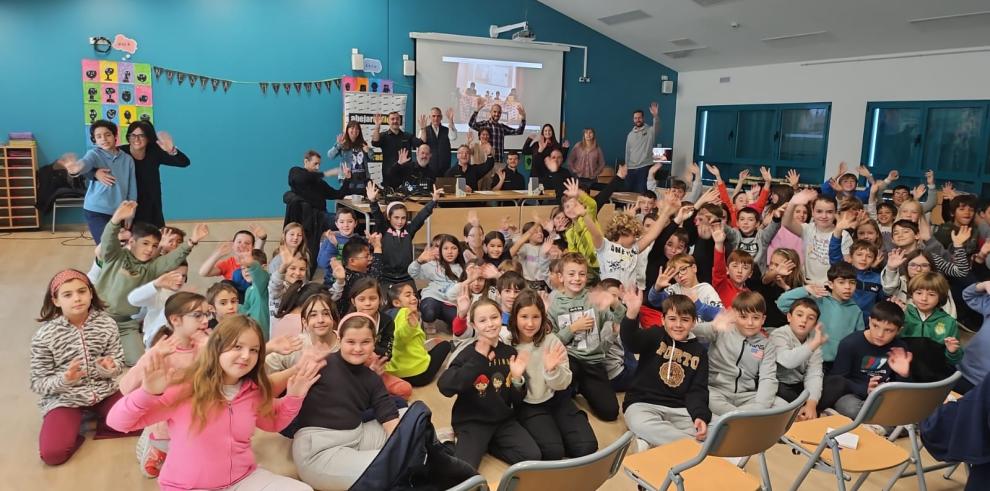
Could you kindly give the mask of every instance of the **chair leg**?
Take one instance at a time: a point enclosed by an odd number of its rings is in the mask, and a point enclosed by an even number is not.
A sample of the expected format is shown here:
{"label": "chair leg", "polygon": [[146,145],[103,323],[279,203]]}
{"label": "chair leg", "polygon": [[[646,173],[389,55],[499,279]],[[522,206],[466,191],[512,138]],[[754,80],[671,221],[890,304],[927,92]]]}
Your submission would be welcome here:
{"label": "chair leg", "polygon": [[52,213],[51,233],[54,234],[55,232],[56,220],[57,208],[58,210],[57,204],[53,206]]}
{"label": "chair leg", "polygon": [[[818,461],[827,444],[826,440],[819,443],[819,444],[814,453],[809,456],[807,461],[790,487],[790,491],[797,491],[812,468]],[[839,472],[841,476],[841,470]]]}
{"label": "chair leg", "polygon": [[883,491],[891,491],[896,483],[902,478],[905,471],[910,464],[910,459],[897,467],[894,473],[888,481],[888,482],[883,489]]}
{"label": "chair leg", "polygon": [[927,486],[925,480],[925,473],[921,457],[916,426],[912,424],[907,426],[908,433],[911,444],[912,456],[916,469],[915,469],[918,481],[919,491],[927,491]]}
{"label": "chair leg", "polygon": [[764,491],[772,491],[772,486],[768,470],[765,452],[762,452],[759,454],[761,478],[763,486]]}
{"label": "chair leg", "polygon": [[868,478],[871,473],[869,472],[865,472],[860,474],[853,486],[851,491],[857,491],[865,482]]}
{"label": "chair leg", "polygon": [[846,491],[845,477],[842,469],[840,453],[838,443],[834,441],[829,441],[828,443],[831,448],[833,455],[833,468],[837,481],[837,491]]}
{"label": "chair leg", "polygon": [[747,456],[745,457],[744,457],[738,462],[737,467],[743,470],[748,463],[752,456]]}
{"label": "chair leg", "polygon": [[951,467],[946,470],[946,471],[943,475],[943,479],[947,480],[951,478],[952,474],[957,470],[960,465],[958,462]]}

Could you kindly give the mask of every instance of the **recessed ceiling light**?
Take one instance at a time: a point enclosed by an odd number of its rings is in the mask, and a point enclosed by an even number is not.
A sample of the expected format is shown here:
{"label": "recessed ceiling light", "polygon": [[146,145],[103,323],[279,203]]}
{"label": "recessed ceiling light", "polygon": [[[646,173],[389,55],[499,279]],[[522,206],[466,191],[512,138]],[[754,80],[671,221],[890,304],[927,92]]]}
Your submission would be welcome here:
{"label": "recessed ceiling light", "polygon": [[613,15],[600,18],[598,20],[605,24],[610,26],[652,17],[649,14],[641,10],[638,9]]}
{"label": "recessed ceiling light", "polygon": [[804,33],[797,34],[768,37],[762,39],[763,42],[773,42],[777,41],[794,39],[799,38],[803,38],[822,35],[826,34],[830,31],[822,30],[824,31],[819,31]]}
{"label": "recessed ceiling light", "polygon": [[668,41],[673,45],[685,47],[692,46],[696,46],[697,44],[695,41],[689,38],[679,38]]}

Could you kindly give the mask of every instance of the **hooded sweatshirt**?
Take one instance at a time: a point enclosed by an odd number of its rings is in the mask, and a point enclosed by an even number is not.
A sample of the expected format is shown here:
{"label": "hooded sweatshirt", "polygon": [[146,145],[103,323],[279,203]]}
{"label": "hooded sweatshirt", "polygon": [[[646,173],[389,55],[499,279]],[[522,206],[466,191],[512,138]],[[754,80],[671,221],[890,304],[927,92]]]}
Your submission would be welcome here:
{"label": "hooded sweatshirt", "polygon": [[[593,308],[588,297],[587,287],[574,297],[564,294],[559,294],[552,297],[547,313],[553,328],[553,332],[567,348],[568,354],[581,361],[592,363],[599,363],[604,362],[607,336],[602,330],[610,327],[606,326],[608,319],[619,323],[626,310],[621,307],[621,312],[599,311]],[[590,315],[594,320],[594,324],[590,330],[574,333],[570,328],[571,323],[584,315]]]}
{"label": "hooded sweatshirt", "polygon": [[922,319],[921,314],[915,305],[909,304],[905,310],[905,320],[904,325],[899,335],[908,345],[913,355],[911,366],[911,373],[914,380],[921,382],[930,382],[943,379],[951,375],[955,371],[955,367],[963,358],[963,347],[961,346],[953,353],[946,348],[944,341],[947,337],[958,337],[957,321],[940,308],[936,308],[927,318]]}
{"label": "hooded sweatshirt", "polygon": [[802,383],[804,388],[810,392],[809,400],[820,401],[823,383],[823,365],[821,349],[810,350],[807,339],[803,342],[798,339],[789,325],[785,325],[771,332],[770,339],[776,349],[777,367],[777,376],[779,383],[788,384]]}
{"label": "hooded sweatshirt", "polygon": [[222,402],[220,407],[210,412],[205,425],[200,430],[198,421],[194,418],[192,402],[188,397],[189,385],[172,386],[160,395],[151,394],[141,388],[125,396],[114,405],[107,416],[107,424],[118,431],[127,432],[138,430],[160,421],[167,421],[171,440],[168,456],[157,480],[162,490],[207,489],[225,488],[235,484],[255,470],[257,466],[251,446],[251,440],[256,428],[271,432],[280,430],[289,424],[299,411],[303,398],[288,396],[273,401],[274,414],[268,417],[259,416],[257,409],[262,402],[260,389],[251,380],[243,380],[239,391],[232,400]]}
{"label": "hooded sweatshirt", "polygon": [[644,403],[673,408],[686,408],[692,419],[701,419],[707,423],[711,421],[712,414],[709,408],[709,362],[708,351],[692,333],[685,341],[677,342],[661,327],[641,329],[637,319],[622,318],[620,334],[625,347],[640,355],[637,371],[623,401],[623,410],[635,403]]}
{"label": "hooded sweatshirt", "polygon": [[823,361],[828,362],[835,360],[839,342],[854,331],[863,331],[865,327],[863,313],[859,306],[852,300],[840,301],[832,296],[820,297],[815,297],[809,293],[805,287],[791,289],[780,296],[775,303],[782,312],[789,312],[790,308],[794,301],[800,298],[811,298],[819,307],[821,313],[820,320],[829,339],[821,347]]}
{"label": "hooded sweatshirt", "polygon": [[734,327],[725,332],[714,329],[710,323],[700,323],[695,326],[694,333],[703,340],[709,341],[710,368],[709,377],[709,386],[720,393],[735,394],[756,392],[755,403],[764,408],[772,407],[778,389],[776,351],[768,336],[762,332],[746,337]]}
{"label": "hooded sweatshirt", "polygon": [[[427,286],[421,290],[420,294],[423,299],[429,298],[446,303],[451,303],[451,296],[452,288],[458,284],[460,280],[450,278],[446,273],[442,265],[436,261],[431,261],[424,263],[414,260],[409,265],[407,269],[408,274],[414,279],[423,280],[428,282]],[[450,268],[455,277],[460,278],[464,270],[462,266],[455,263],[451,263]]]}
{"label": "hooded sweatshirt", "polygon": [[424,373],[429,366],[430,356],[425,346],[426,335],[419,322],[413,324],[409,322],[409,309],[404,307],[399,309],[394,318],[394,335],[392,347],[392,355],[385,367],[386,371],[398,377],[411,377]]}

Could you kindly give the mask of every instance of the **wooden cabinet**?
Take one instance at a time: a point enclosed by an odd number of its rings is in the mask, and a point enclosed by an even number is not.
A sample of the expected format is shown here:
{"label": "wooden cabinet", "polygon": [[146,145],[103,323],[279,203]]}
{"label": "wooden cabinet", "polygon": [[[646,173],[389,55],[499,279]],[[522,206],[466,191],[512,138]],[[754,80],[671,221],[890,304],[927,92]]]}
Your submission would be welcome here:
{"label": "wooden cabinet", "polygon": [[40,226],[40,219],[36,204],[37,199],[36,170],[37,148],[33,146],[1,146],[0,151],[0,230],[37,230]]}

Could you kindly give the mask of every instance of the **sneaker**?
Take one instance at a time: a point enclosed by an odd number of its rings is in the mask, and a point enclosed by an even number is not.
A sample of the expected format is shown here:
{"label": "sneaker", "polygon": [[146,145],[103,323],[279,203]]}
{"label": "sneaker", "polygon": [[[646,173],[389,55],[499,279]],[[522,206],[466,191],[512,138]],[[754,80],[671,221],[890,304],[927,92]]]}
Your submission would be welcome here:
{"label": "sneaker", "polygon": [[429,335],[434,335],[438,333],[436,321],[431,321],[433,322],[428,322],[424,323],[424,332]]}
{"label": "sneaker", "polygon": [[456,438],[456,435],[452,427],[444,427],[442,428],[437,428],[436,433],[437,439],[442,443],[455,442]]}
{"label": "sneaker", "polygon": [[161,450],[149,444],[147,445],[145,455],[141,462],[141,474],[148,478],[157,478],[159,475],[167,454]]}
{"label": "sneaker", "polygon": [[825,416],[835,416],[840,414],[834,409],[832,408],[825,408],[821,413]]}
{"label": "sneaker", "polygon": [[864,424],[863,426],[878,435],[882,437],[886,437],[888,433],[887,429],[880,425],[872,424]]}

